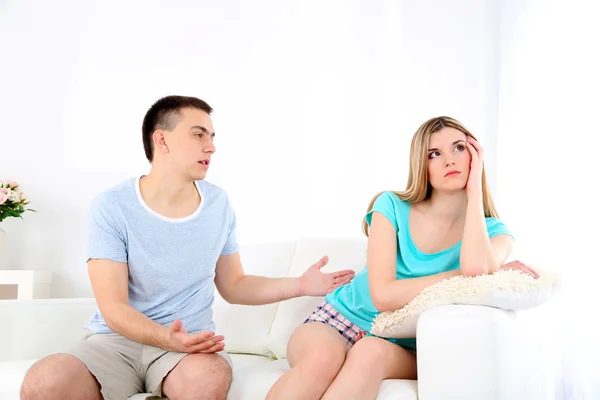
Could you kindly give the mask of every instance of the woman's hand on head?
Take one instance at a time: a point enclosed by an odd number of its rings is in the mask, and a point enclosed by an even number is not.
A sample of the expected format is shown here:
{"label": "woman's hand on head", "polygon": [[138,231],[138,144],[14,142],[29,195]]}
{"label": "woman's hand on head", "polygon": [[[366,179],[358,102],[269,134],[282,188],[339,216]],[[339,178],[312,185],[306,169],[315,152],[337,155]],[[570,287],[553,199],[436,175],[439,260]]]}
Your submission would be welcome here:
{"label": "woman's hand on head", "polygon": [[482,181],[483,159],[483,149],[479,143],[473,138],[467,135],[467,147],[471,155],[471,160],[469,176],[466,187],[467,195],[469,196],[481,196],[482,192]]}

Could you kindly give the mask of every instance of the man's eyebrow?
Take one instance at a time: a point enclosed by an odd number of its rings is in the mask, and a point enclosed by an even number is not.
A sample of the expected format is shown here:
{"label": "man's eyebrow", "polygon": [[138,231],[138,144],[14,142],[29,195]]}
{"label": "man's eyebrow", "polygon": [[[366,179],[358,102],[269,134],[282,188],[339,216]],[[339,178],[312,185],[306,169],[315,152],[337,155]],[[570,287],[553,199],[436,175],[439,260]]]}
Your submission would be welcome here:
{"label": "man's eyebrow", "polygon": [[[205,133],[209,133],[207,129],[204,127],[199,125],[195,125],[191,127],[190,130],[197,129],[198,129]],[[213,132],[212,134],[214,135],[215,133]]]}
{"label": "man's eyebrow", "polygon": [[[467,143],[464,140],[460,139],[461,140],[457,140],[452,143],[452,145],[454,145],[460,142]],[[436,148],[432,148],[427,150],[430,152],[434,151],[438,151],[440,150]]]}

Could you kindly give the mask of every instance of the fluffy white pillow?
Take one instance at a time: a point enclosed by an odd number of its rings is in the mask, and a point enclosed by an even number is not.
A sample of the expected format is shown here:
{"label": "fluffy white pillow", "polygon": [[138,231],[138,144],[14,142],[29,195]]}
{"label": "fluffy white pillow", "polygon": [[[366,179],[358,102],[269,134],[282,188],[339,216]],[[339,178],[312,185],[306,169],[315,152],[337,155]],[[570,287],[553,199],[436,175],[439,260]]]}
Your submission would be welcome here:
{"label": "fluffy white pillow", "polygon": [[536,307],[548,301],[556,289],[558,282],[558,276],[554,273],[533,267],[540,277],[537,279],[515,270],[502,270],[492,274],[473,277],[459,276],[444,280],[426,288],[408,304],[401,309],[381,313],[373,320],[371,333],[380,337],[395,338],[415,338],[418,319],[421,313],[436,306],[456,304],[479,305],[509,310],[520,310]]}

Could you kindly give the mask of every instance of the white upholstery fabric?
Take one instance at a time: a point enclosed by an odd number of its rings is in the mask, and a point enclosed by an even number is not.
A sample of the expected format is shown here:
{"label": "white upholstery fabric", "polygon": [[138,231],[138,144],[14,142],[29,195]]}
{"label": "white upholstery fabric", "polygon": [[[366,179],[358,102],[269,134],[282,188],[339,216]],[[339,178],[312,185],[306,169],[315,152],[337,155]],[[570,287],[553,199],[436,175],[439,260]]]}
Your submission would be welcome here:
{"label": "white upholstery fabric", "polygon": [[[329,256],[329,262],[322,270],[328,272],[345,269],[361,270],[365,266],[366,258],[366,240],[362,238],[356,239],[302,239],[298,241],[291,267],[289,271],[289,276],[299,276],[311,265],[325,255]],[[277,358],[285,358],[288,340],[296,327],[304,321],[316,306],[323,301],[323,297],[302,297],[279,303],[269,338],[269,347]]]}
{"label": "white upholstery fabric", "polygon": [[83,332],[82,327],[89,319],[96,308],[96,303],[93,298],[83,299],[22,300],[0,300],[0,361],[35,359],[51,353],[63,351],[69,348],[71,344],[79,340]]}
{"label": "white upholstery fabric", "polygon": [[[479,399],[509,400],[520,399],[549,399],[544,381],[547,377],[545,355],[536,338],[542,336],[544,315],[536,310],[521,312],[508,312],[481,306],[442,306],[423,313],[417,326],[419,381],[385,380],[376,399],[417,400],[417,385],[419,400],[458,399],[462,400]],[[303,298],[266,306],[232,306],[217,298],[214,309],[218,332],[226,337],[226,349],[231,353],[234,364],[234,377],[229,395],[232,400],[263,400],[271,385],[288,369],[287,360],[264,356],[272,354],[278,358],[285,358],[287,341],[295,328],[322,298]],[[19,400],[19,386],[27,369],[37,360],[47,355],[66,350],[80,338],[82,326],[97,308],[94,299],[42,299],[36,300],[0,300],[0,397],[4,400]],[[241,248],[242,259],[247,273],[271,276],[297,276],[323,255],[329,255],[331,261],[324,271],[363,268],[366,258],[366,239],[304,239],[294,243],[275,243]],[[145,395],[139,394],[130,399],[143,399]]]}
{"label": "white upholstery fabric", "polygon": [[420,319],[417,332],[419,389],[419,399],[426,399],[549,399],[549,383],[552,378],[550,367],[553,361],[545,350],[545,343],[540,339],[549,325],[544,313],[546,309],[519,311],[509,311],[487,307],[467,305],[443,305],[423,313]]}
{"label": "white upholstery fabric", "polygon": [[[245,306],[228,304],[217,293],[213,310],[217,333],[225,336],[226,347],[228,352],[264,355],[271,355],[268,345],[268,338],[278,304],[273,304],[258,306]],[[274,243],[245,246],[240,247],[240,254],[245,273],[273,277],[286,277],[295,249],[295,242]]]}
{"label": "white upholstery fabric", "polygon": [[[229,398],[239,400],[255,400],[264,399],[271,387],[282,374],[289,368],[286,360],[273,360],[264,356],[241,355],[233,354],[232,358],[234,365],[234,378],[229,393]],[[25,360],[0,363],[0,385],[3,399],[14,400],[19,399],[19,393],[20,385],[27,370],[36,360]],[[417,382],[408,380],[391,380],[383,382],[377,399],[412,400],[417,400]],[[148,394],[138,394],[129,398],[129,400],[144,400]]]}

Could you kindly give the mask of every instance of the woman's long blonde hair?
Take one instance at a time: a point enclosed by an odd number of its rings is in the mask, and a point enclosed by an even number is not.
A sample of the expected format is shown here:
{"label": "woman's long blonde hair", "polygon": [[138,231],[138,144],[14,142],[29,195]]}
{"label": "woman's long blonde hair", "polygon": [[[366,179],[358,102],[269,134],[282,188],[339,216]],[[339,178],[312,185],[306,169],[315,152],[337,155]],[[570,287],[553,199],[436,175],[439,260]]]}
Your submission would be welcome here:
{"label": "woman's long blonde hair", "polygon": [[[434,133],[446,127],[453,128],[458,130],[475,139],[473,134],[466,129],[460,122],[450,117],[444,116],[440,116],[429,120],[422,124],[414,135],[411,143],[410,160],[410,167],[407,185],[405,191],[391,191],[401,199],[410,203],[416,203],[430,198],[432,189],[428,179],[428,147],[430,136]],[[485,168],[482,169],[482,181],[483,203],[485,217],[491,217],[498,218],[486,177]],[[371,210],[375,201],[383,192],[380,192],[371,200],[367,209],[367,213]],[[363,232],[368,236],[368,225],[365,217],[362,222],[363,228]]]}

